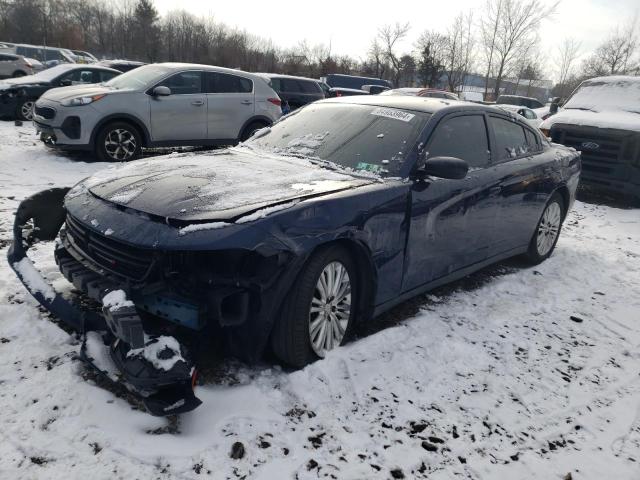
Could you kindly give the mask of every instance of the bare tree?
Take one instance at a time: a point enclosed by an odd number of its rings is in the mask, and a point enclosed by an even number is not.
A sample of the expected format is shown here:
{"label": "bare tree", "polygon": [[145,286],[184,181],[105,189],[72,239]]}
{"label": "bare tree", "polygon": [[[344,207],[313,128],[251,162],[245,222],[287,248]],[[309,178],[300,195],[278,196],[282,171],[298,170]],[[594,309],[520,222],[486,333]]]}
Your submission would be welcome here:
{"label": "bare tree", "polygon": [[448,88],[452,92],[457,90],[462,84],[471,67],[472,52],[474,43],[471,31],[473,20],[472,12],[466,15],[461,13],[456,17],[447,34],[447,44],[445,58],[445,70]]}
{"label": "bare tree", "polygon": [[583,73],[587,76],[593,76],[619,74],[624,74],[636,72],[640,69],[640,62],[633,60],[639,48],[637,26],[638,24],[636,16],[626,27],[616,27],[609,36],[584,63],[583,68]]}
{"label": "bare tree", "polygon": [[559,87],[558,96],[563,97],[568,93],[566,88],[568,83],[567,81],[573,74],[576,61],[579,55],[580,46],[581,44],[574,39],[567,36],[558,47],[558,54],[555,59],[558,72],[558,83]]}
{"label": "bare tree", "polygon": [[394,86],[398,86],[399,80],[401,73],[402,65],[400,61],[400,57],[396,52],[397,43],[405,38],[410,29],[410,23],[403,24],[397,23],[394,25],[386,25],[379,29],[378,34],[378,38],[381,43],[386,58],[390,63],[393,69],[393,80]]}
{"label": "bare tree", "polygon": [[483,16],[480,21],[480,26],[481,40],[486,58],[487,66],[485,78],[485,83],[484,96],[487,97],[489,85],[489,79],[492,72],[495,49],[498,30],[501,24],[503,7],[503,0],[486,0]]}
{"label": "bare tree", "polygon": [[[490,59],[488,72],[495,68],[495,76],[494,97],[499,96],[501,83],[505,75],[508,74],[518,53],[532,38],[537,32],[542,22],[556,11],[558,1],[546,7],[540,0],[489,0],[488,5],[493,7],[488,11],[495,16],[489,18],[489,13],[485,13],[485,25],[488,21],[495,29],[495,35],[490,43]],[[483,34],[483,41],[486,45],[486,35]]]}
{"label": "bare tree", "polygon": [[368,59],[372,66],[372,72],[375,76],[379,78],[383,78],[387,66],[385,58],[385,52],[376,36],[372,42],[368,52]]}

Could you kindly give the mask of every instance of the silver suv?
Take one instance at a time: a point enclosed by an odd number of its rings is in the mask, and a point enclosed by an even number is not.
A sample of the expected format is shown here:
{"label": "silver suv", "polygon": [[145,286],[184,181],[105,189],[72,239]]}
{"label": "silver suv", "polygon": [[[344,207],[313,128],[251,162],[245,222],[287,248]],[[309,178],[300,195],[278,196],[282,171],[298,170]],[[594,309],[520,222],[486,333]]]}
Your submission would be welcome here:
{"label": "silver suv", "polygon": [[280,98],[261,77],[241,71],[202,65],[165,63],[142,66],[99,85],[65,87],[48,91],[37,101],[34,110],[34,123],[44,142],[63,148],[94,151],[99,159],[105,161],[128,161],[139,155],[142,147],[193,145],[227,145],[248,139],[256,130],[274,123],[281,115]]}
{"label": "silver suv", "polygon": [[26,59],[24,56],[4,52],[0,50],[0,78],[6,78],[13,77],[13,78],[31,75],[39,70],[43,70],[43,65],[38,61]]}

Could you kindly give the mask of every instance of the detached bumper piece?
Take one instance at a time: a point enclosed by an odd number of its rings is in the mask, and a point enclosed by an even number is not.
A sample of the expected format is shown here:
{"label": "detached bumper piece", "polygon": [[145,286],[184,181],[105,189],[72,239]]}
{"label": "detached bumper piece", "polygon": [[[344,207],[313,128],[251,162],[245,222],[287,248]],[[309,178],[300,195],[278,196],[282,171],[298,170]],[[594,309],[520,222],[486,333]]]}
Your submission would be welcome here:
{"label": "detached bumper piece", "polygon": [[[24,200],[17,209],[13,230],[13,242],[7,254],[10,266],[27,289],[38,302],[71,328],[85,335],[79,356],[111,382],[121,385],[138,395],[151,415],[163,416],[189,412],[202,403],[192,392],[196,371],[188,357],[186,349],[172,337],[153,338],[145,333],[142,320],[131,303],[127,302],[124,292],[118,292],[124,300],[114,305],[110,303],[102,308],[102,313],[82,308],[63,297],[41,275],[27,256],[27,250],[38,241],[50,241],[55,239],[64,221],[65,215],[63,200],[69,189],[51,189],[37,194]],[[56,261],[63,275],[76,287],[94,300],[102,303],[105,296],[118,291],[118,286],[81,264],[59,246],[55,252]]]}

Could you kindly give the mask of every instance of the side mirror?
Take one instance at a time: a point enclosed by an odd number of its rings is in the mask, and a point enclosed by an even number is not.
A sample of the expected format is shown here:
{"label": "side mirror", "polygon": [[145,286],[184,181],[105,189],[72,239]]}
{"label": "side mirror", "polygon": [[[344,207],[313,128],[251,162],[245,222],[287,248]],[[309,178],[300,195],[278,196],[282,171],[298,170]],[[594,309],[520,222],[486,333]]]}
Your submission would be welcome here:
{"label": "side mirror", "polygon": [[171,95],[171,90],[169,87],[165,86],[158,86],[153,89],[152,94],[154,96],[167,96]]}
{"label": "side mirror", "polygon": [[426,160],[423,166],[418,171],[421,176],[430,176],[447,179],[452,179],[456,180],[465,178],[469,169],[467,162],[458,158],[452,157],[434,157]]}
{"label": "side mirror", "polygon": [[60,83],[61,86],[71,86],[72,84],[72,80],[70,79],[63,79],[65,80],[61,80]]}
{"label": "side mirror", "polygon": [[549,112],[552,114],[554,114],[558,112],[559,106],[561,99],[558,97],[552,99],[552,102],[550,106]]}

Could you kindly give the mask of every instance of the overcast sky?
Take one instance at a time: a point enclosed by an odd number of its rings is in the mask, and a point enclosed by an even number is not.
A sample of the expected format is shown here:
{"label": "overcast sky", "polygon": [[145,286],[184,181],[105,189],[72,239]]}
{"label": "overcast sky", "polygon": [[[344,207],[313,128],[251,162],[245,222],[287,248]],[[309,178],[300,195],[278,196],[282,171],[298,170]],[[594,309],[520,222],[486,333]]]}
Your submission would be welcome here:
{"label": "overcast sky", "polygon": [[[210,16],[231,26],[236,26],[258,36],[272,39],[275,44],[282,47],[292,47],[305,38],[310,44],[318,43],[331,44],[332,53],[350,55],[357,58],[364,58],[372,39],[381,25],[397,22],[410,22],[412,28],[408,38],[401,47],[403,51],[413,50],[413,43],[423,30],[445,30],[459,12],[474,11],[477,18],[482,14],[483,0],[459,0],[452,2],[417,0],[397,0],[393,2],[354,1],[330,2],[291,0],[243,2],[226,1],[220,2],[201,0],[155,0],[156,5],[162,15],[179,7],[199,16]],[[639,0],[562,0],[555,15],[541,27],[542,46],[551,56],[555,55],[558,41],[567,36],[573,37],[582,43],[581,52],[585,54],[593,50],[612,28],[633,18],[640,6]],[[548,69],[553,70],[553,62],[549,60]],[[544,0],[548,4],[552,4],[551,0]]]}

